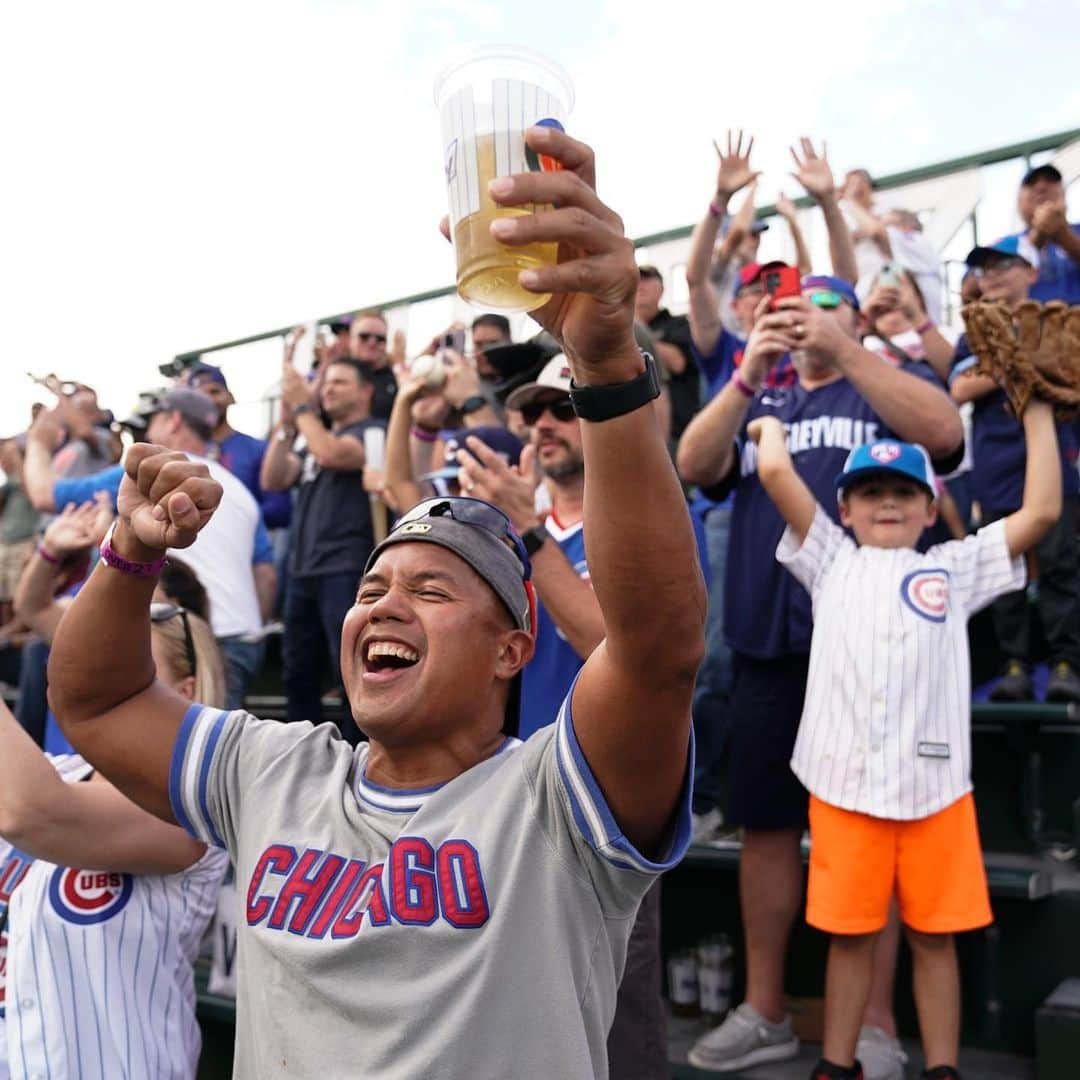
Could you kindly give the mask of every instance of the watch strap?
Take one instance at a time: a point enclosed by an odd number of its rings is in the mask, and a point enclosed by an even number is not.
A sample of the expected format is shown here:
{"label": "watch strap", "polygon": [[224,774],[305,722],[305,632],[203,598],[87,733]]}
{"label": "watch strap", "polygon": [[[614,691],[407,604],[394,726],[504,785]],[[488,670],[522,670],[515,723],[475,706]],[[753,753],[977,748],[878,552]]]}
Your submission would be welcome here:
{"label": "watch strap", "polygon": [[521,538],[527,553],[531,558],[552,536],[543,524],[532,527],[521,534]]}
{"label": "watch strap", "polygon": [[607,385],[580,387],[571,380],[569,395],[575,412],[580,419],[592,422],[603,422],[637,410],[659,396],[661,388],[655,362],[650,354],[643,351],[642,356],[645,362],[645,370],[639,376],[626,382]]}
{"label": "watch strap", "polygon": [[484,407],[487,403],[486,399],[481,395],[473,395],[466,398],[459,407],[459,411],[464,415],[468,415]]}

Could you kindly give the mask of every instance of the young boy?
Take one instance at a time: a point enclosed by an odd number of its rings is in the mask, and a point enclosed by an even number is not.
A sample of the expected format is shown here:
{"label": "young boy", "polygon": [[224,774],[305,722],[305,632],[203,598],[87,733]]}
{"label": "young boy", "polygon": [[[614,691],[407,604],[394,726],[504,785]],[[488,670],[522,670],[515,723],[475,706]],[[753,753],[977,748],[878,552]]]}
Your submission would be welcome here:
{"label": "young boy", "polygon": [[914,546],[936,516],[933,470],[924,448],[888,439],[853,449],[838,480],[841,521],[855,539],[832,521],[793,468],[782,423],[771,417],[753,421],[748,434],[759,444],[758,475],[788,525],[776,556],[812,595],[814,619],[808,688],[791,767],[810,792],[811,849],[806,921],[832,935],[826,979],[825,1042],[811,1080],[862,1079],[855,1048],[870,982],[874,940],[885,925],[894,893],[913,953],[915,996],[929,1079],[956,1078],[960,1017],[960,988],[953,933],[987,926],[992,920],[970,782],[970,677],[966,619],[1001,594],[1024,585],[1024,553],[1052,526],[1061,511],[1061,484],[1055,429],[1049,405],[1035,400],[1023,415],[1028,460],[1022,507],[965,540],[949,541],[919,555]]}

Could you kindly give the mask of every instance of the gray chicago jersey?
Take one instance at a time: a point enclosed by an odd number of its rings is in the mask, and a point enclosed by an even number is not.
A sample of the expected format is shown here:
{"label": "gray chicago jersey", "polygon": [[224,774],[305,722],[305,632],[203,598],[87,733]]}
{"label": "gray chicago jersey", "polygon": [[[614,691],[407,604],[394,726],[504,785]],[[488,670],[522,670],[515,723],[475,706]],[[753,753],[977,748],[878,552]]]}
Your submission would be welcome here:
{"label": "gray chicago jersey", "polygon": [[690,838],[689,788],[684,786],[663,861],[652,863],[631,846],[614,820],[575,737],[568,697],[556,722],[523,743],[509,738],[494,756],[441,786],[419,790],[384,789],[365,778],[366,746],[351,750],[332,725],[282,724],[196,706],[186,714],[174,753],[169,792],[176,818],[193,836],[229,848],[244,906],[239,921],[236,1077],[470,1078],[607,1077],[605,1044],[636,906],[656,874],[679,861]]}

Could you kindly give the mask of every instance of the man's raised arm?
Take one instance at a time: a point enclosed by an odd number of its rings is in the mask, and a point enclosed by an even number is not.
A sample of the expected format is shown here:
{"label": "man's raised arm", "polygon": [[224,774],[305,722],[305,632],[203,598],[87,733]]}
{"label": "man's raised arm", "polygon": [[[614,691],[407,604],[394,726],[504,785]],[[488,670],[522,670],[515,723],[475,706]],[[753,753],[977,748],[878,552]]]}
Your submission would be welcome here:
{"label": "man's raised arm", "polygon": [[[622,831],[645,854],[658,854],[687,774],[691,692],[704,648],[705,591],[686,504],[652,408],[642,405],[614,418],[581,424],[585,464],[585,537],[592,582],[603,613],[607,637],[585,663],[574,693],[572,712],[576,738]],[[561,341],[579,388],[627,384],[646,369],[631,332],[638,275],[630,242],[625,238],[621,220],[596,197],[593,153],[588,147],[553,129],[540,128],[526,134],[530,146],[563,162],[565,171],[501,178],[492,183],[492,194],[501,204],[548,203],[560,208],[522,217],[496,219],[493,230],[501,241],[516,245],[540,240],[560,242],[560,265],[521,274],[524,287],[553,297],[532,316]]]}
{"label": "man's raised arm", "polygon": [[210,478],[206,465],[190,462],[185,455],[140,443],[127,451],[124,477],[118,497],[118,517],[103,558],[62,619],[54,637],[49,664],[49,700],[70,743],[130,798],[166,821],[173,821],[168,791],[169,769],[174,745],[188,702],[156,680],[150,644],[150,601],[166,549],[190,546],[220,500],[223,489]]}

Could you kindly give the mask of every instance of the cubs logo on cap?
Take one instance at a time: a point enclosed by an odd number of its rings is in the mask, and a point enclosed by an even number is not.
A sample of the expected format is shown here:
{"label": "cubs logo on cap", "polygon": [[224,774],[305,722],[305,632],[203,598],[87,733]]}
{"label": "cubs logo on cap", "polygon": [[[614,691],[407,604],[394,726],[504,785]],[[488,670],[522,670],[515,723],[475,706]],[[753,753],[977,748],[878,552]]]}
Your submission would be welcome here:
{"label": "cubs logo on cap", "polygon": [[903,602],[917,615],[932,622],[944,623],[947,617],[949,586],[949,572],[941,568],[927,568],[910,573],[901,582],[900,591]]}
{"label": "cubs logo on cap", "polygon": [[875,444],[871,446],[870,453],[874,460],[882,464],[889,464],[895,460],[900,456],[901,450],[898,444],[889,442]]}
{"label": "cubs logo on cap", "polygon": [[836,478],[836,486],[842,492],[859,477],[874,473],[895,473],[906,477],[925,487],[933,497],[936,493],[935,476],[928,453],[921,445],[892,440],[881,440],[857,447],[850,452],[841,473]]}
{"label": "cubs logo on cap", "polygon": [[104,922],[117,914],[127,905],[133,890],[133,877],[129,874],[61,867],[55,870],[49,884],[48,895],[53,908],[63,920],[80,925],[88,925]]}

